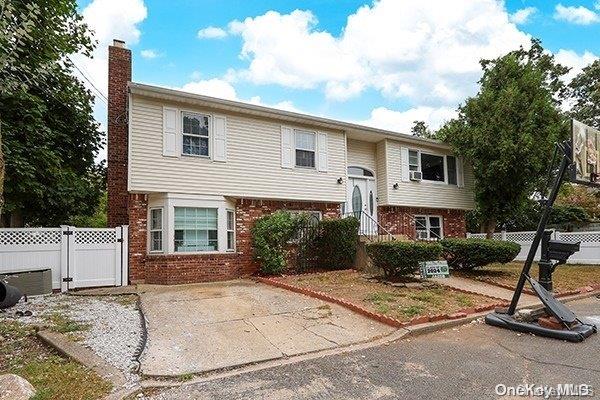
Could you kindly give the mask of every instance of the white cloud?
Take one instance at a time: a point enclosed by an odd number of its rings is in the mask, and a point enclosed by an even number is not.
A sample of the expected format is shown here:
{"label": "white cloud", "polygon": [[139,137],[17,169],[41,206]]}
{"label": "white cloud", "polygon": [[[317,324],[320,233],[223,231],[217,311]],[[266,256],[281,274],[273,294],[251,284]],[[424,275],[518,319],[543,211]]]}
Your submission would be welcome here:
{"label": "white cloud", "polygon": [[431,129],[435,130],[442,126],[447,121],[457,116],[455,108],[449,107],[441,107],[437,108],[420,106],[403,111],[392,110],[385,107],[379,107],[372,110],[369,120],[358,121],[358,123],[378,128],[409,134],[412,127],[415,121],[425,121]]}
{"label": "white cloud", "polygon": [[568,74],[563,78],[566,82],[570,82],[576,75],[580,73],[582,69],[593,62],[599,58],[599,57],[589,51],[585,51],[582,55],[578,55],[575,51],[571,50],[560,49],[555,55],[556,61],[563,65],[571,68]]}
{"label": "white cloud", "polygon": [[295,107],[291,101],[283,101],[275,103],[267,103],[263,102],[260,96],[254,96],[247,100],[241,99],[238,96],[235,88],[231,83],[224,79],[216,78],[205,80],[200,80],[189,82],[181,87],[175,89],[197,94],[224,99],[244,102],[252,104],[275,108],[288,111],[301,112],[300,110]]}
{"label": "white cloud", "polygon": [[296,10],[287,15],[272,11],[256,17],[229,23],[229,33],[241,36],[243,41],[241,56],[249,61],[248,68],[237,72],[237,77],[259,84],[278,84],[289,87],[307,89],[322,88],[329,99],[344,100],[358,95],[368,88],[373,88],[390,97],[406,97],[414,103],[436,105],[455,104],[476,91],[476,83],[481,73],[480,58],[493,58],[529,43],[530,36],[522,32],[511,22],[502,2],[494,0],[443,2],[428,0],[417,2],[381,0],[360,8],[347,18],[347,23],[339,37],[318,29],[316,17],[309,11]]}
{"label": "white cloud", "polygon": [[[600,22],[600,16],[595,12],[583,6],[564,6],[559,3],[555,8],[554,18],[557,20],[562,20],[571,23],[581,25],[588,25],[594,23]],[[598,8],[598,4],[596,4],[596,8]]]}
{"label": "white cloud", "polygon": [[[94,40],[98,41],[91,58],[80,54],[75,54],[70,57],[73,61],[105,96],[108,94],[108,45],[112,43],[112,39],[121,39],[130,45],[138,42],[141,35],[138,24],[146,18],[147,10],[143,0],[94,0],[83,9],[82,14],[84,21],[94,33]],[[81,78],[85,85],[92,90],[97,99],[94,106],[94,118],[100,122],[102,127],[106,127],[106,104],[98,99],[96,92],[88,82],[79,76],[80,74],[76,71],[77,76]],[[106,158],[106,150],[102,149],[97,159],[101,160]]]}
{"label": "white cloud", "polygon": [[144,58],[148,59],[152,59],[157,58],[161,56],[161,54],[155,50],[151,49],[145,49],[140,51],[140,55]]}
{"label": "white cloud", "polygon": [[514,23],[515,24],[523,24],[528,22],[531,16],[537,12],[537,8],[533,7],[525,7],[527,8],[520,9],[518,10],[514,13],[510,15],[510,21]]}
{"label": "white cloud", "polygon": [[197,33],[198,38],[203,39],[221,39],[226,37],[227,36],[227,32],[223,29],[218,27],[210,26],[199,30]]}
{"label": "white cloud", "polygon": [[187,83],[179,89],[184,91],[208,96],[231,100],[237,100],[237,96],[235,88],[227,81],[217,78],[213,78],[213,79],[194,81]]}

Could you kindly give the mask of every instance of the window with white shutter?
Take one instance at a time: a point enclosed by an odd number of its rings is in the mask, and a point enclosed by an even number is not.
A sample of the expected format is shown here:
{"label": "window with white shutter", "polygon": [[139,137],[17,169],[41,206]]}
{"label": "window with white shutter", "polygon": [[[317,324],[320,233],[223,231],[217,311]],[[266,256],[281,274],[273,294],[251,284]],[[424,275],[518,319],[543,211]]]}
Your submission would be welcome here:
{"label": "window with white shutter", "polygon": [[292,128],[281,126],[281,164],[282,168],[293,168],[293,132]]}
{"label": "window with white shutter", "polygon": [[226,130],[226,118],[223,116],[213,115],[213,123],[214,147],[213,160],[218,161],[225,162],[227,158]]}
{"label": "window with white shutter", "polygon": [[177,132],[178,110],[174,108],[163,107],[163,155],[170,157],[178,157],[179,155],[177,143]]}

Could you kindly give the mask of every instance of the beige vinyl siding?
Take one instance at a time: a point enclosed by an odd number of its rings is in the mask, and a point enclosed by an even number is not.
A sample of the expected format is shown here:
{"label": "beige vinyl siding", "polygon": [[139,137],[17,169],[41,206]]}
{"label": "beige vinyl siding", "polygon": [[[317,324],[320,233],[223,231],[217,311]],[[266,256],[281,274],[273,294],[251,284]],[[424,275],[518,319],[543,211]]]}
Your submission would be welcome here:
{"label": "beige vinyl siding", "polygon": [[381,205],[388,203],[388,176],[387,163],[386,140],[382,140],[376,144],[376,159],[377,175],[376,182],[377,186],[378,204]]}
{"label": "beige vinyl siding", "polygon": [[235,114],[213,113],[226,116],[227,152],[227,162],[214,162],[210,159],[190,156],[170,157],[163,156],[162,120],[163,106],[176,107],[181,110],[211,113],[206,110],[170,103],[165,103],[137,96],[132,96],[129,177],[129,190],[136,192],[162,192],[192,194],[209,194],[238,197],[336,202],[345,202],[344,186],[337,183],[338,178],[346,175],[345,156],[345,135],[341,132],[318,130],[328,134],[328,172],[319,172],[315,169],[300,168],[286,169],[281,168],[281,122],[252,118]]}
{"label": "beige vinyl siding", "polygon": [[[417,147],[392,140],[386,140],[387,164],[387,181],[388,195],[386,201],[388,205],[397,205],[419,207],[460,209],[470,209],[474,208],[473,187],[473,178],[472,169],[465,164],[464,169],[464,187],[459,187],[442,183],[436,183],[424,181],[418,182],[403,182],[401,167],[401,147],[429,152],[433,154],[452,154],[436,149],[430,149],[426,147]],[[392,189],[395,182],[399,185],[399,189]],[[385,204],[380,201],[380,205]]]}
{"label": "beige vinyl siding", "polygon": [[377,174],[376,159],[376,143],[349,139],[347,142],[347,160],[348,166],[355,166],[367,168]]}

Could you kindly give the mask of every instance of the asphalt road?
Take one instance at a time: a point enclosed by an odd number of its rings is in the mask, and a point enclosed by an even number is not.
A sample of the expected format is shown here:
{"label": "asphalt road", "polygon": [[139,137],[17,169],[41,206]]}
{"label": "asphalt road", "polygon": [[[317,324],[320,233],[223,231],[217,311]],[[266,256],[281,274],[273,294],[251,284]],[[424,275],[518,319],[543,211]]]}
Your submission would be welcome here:
{"label": "asphalt road", "polygon": [[[600,397],[600,333],[576,344],[511,332],[474,322],[465,326],[405,340],[374,348],[286,365],[207,382],[187,385],[161,393],[157,398],[164,399],[382,399],[478,399],[499,398],[495,391],[497,385],[515,386],[523,384],[554,386],[561,384],[591,385],[595,390],[596,396]],[[591,317],[600,325],[600,299],[594,297],[568,304],[581,317]]]}

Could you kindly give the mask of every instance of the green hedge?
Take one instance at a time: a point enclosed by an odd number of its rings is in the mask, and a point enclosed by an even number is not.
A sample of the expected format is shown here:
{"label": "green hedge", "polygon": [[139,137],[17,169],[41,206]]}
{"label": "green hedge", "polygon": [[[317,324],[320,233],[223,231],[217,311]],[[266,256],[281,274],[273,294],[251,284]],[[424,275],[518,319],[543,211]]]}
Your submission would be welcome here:
{"label": "green hedge", "polygon": [[353,267],[357,249],[358,239],[358,231],[360,224],[359,220],[354,217],[349,217],[342,219],[329,219],[321,220],[318,225],[309,250],[315,255],[317,268],[330,270],[345,269]]}
{"label": "green hedge", "polygon": [[366,251],[375,266],[382,269],[386,277],[413,275],[419,269],[419,262],[438,260],[442,251],[442,246],[436,242],[415,242],[395,241],[366,244]]}
{"label": "green hedge", "polygon": [[521,248],[521,245],[511,242],[488,239],[469,238],[465,239],[452,238],[439,241],[443,248],[442,256],[446,259],[450,267],[455,269],[470,270],[493,263],[506,263],[512,261],[518,254]]}
{"label": "green hedge", "polygon": [[305,219],[303,215],[293,215],[285,211],[278,211],[274,213],[260,218],[255,223],[251,230],[253,242],[254,255],[254,259],[260,263],[261,271],[266,274],[280,274],[285,268],[287,264],[288,252],[288,243],[294,236]]}

